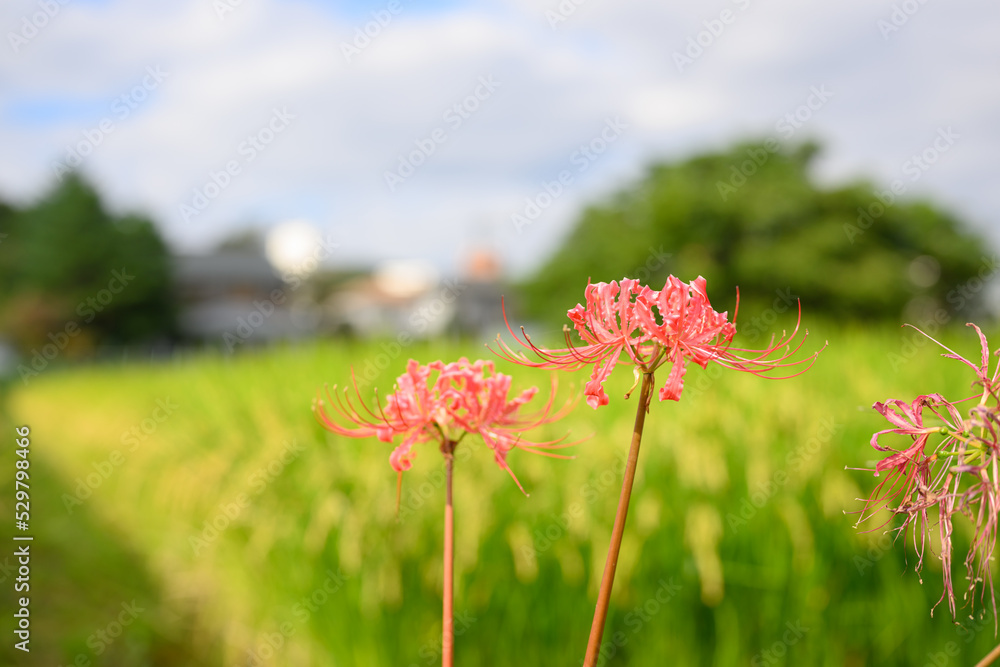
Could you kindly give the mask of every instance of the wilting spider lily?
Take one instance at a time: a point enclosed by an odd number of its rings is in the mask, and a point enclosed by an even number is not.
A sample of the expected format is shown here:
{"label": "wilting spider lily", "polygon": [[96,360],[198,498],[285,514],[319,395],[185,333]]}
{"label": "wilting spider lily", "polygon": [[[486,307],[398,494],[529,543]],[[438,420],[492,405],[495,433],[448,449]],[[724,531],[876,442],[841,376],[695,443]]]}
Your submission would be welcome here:
{"label": "wilting spider lily", "polygon": [[[947,351],[942,356],[962,362],[974,371],[976,378],[972,386],[979,389],[974,395],[954,402],[937,393],[918,396],[912,403],[894,399],[873,404],[873,408],[889,421],[892,427],[875,433],[869,442],[874,449],[889,454],[872,470],[877,477],[887,473],[871,494],[860,513],[859,525],[885,509],[889,514],[888,523],[895,517],[901,517],[901,524],[891,529],[901,536],[910,531],[918,558],[914,569],[920,572],[932,529],[937,529],[944,590],[934,608],[946,599],[952,616],[957,612],[952,575],[953,551],[952,537],[956,515],[965,517],[972,525],[974,534],[965,561],[968,584],[966,599],[973,607],[978,597],[982,603],[988,587],[995,618],[996,602],[991,566],[996,543],[998,514],[1000,510],[1000,383],[1000,363],[990,372],[988,342],[979,327],[970,323],[980,338],[980,360],[978,366],[918,329],[923,334]],[[903,445],[897,450],[885,443],[884,436],[903,436]],[[1000,654],[999,646],[978,664],[991,664]],[[964,403],[971,405],[963,412],[958,406]]]}

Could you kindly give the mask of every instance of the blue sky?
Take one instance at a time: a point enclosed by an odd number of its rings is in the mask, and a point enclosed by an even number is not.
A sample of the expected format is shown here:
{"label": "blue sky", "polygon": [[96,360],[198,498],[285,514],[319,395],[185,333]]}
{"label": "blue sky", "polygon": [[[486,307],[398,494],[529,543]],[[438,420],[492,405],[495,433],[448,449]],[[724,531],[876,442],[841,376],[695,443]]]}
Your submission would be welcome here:
{"label": "blue sky", "polygon": [[[386,9],[389,0],[380,1],[308,0],[301,0],[328,10],[336,16],[352,20],[363,19],[367,20],[371,13]],[[400,6],[406,6],[407,13],[427,15],[432,15],[464,7],[474,7],[477,3],[467,2],[463,2],[459,0],[398,0]],[[482,7],[488,3],[479,3]]]}
{"label": "blue sky", "polygon": [[[0,7],[5,42],[0,48],[0,197],[25,204],[53,187],[62,164],[77,161],[114,209],[146,212],[179,251],[199,251],[248,226],[267,229],[287,219],[305,219],[341,238],[340,264],[374,263],[393,258],[426,258],[447,273],[456,273],[472,247],[494,246],[512,273],[527,271],[544,259],[586,205],[639,178],[651,161],[678,159],[749,137],[776,136],[780,119],[806,105],[812,88],[823,85],[832,94],[796,129],[790,140],[819,139],[826,146],[816,175],[828,184],[865,177],[884,184],[900,176],[907,160],[931,146],[938,131],[951,127],[959,140],[908,188],[909,196],[932,196],[999,242],[1000,123],[1000,11],[991,2],[906,3],[879,0],[819,4],[780,0],[655,1],[563,0],[532,2],[525,0],[409,2],[380,27],[371,12],[385,12],[386,2],[245,0],[220,13],[217,1],[74,0],[46,18],[35,1],[13,0]],[[512,222],[561,170],[572,169],[573,180],[528,227]],[[580,170],[579,147],[597,141],[609,121],[624,129]],[[353,43],[367,27],[371,39]]]}

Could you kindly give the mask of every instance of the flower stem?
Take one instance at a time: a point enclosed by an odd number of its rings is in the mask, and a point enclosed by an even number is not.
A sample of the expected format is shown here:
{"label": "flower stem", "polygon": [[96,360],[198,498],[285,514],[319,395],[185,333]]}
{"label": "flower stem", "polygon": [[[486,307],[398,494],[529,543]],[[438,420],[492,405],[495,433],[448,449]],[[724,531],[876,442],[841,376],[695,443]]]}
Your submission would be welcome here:
{"label": "flower stem", "polygon": [[986,656],[979,662],[977,663],[976,667],[986,667],[994,662],[1000,655],[1000,645],[998,645]]}
{"label": "flower stem", "polygon": [[620,549],[624,530],[637,463],[645,417],[647,411],[654,380],[652,373],[644,373],[638,404],[630,450],[625,471],[620,498],[615,518],[609,550],[599,592],[583,667],[595,667],[597,663]]}
{"label": "flower stem", "polygon": [[445,458],[446,468],[446,495],[444,537],[443,592],[442,658],[442,667],[453,667],[454,660],[453,589],[454,535],[454,519],[452,490],[453,468],[455,442],[446,439],[441,448]]}

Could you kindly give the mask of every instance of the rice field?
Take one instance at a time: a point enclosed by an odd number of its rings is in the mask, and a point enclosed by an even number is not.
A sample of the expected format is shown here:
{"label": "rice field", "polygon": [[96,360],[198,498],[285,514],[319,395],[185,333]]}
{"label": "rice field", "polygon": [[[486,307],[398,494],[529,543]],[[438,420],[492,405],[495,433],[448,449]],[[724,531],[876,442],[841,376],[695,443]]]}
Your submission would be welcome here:
{"label": "rice field", "polygon": [[[342,438],[321,429],[311,415],[311,400],[324,383],[345,383],[350,367],[385,366],[363,391],[388,391],[410,356],[425,361],[489,355],[480,342],[446,341],[411,346],[392,357],[381,344],[327,341],[227,356],[206,352],[161,363],[128,363],[52,370],[24,385],[16,379],[4,391],[0,427],[12,440],[14,425],[31,426],[33,648],[29,659],[11,647],[11,615],[5,615],[0,662],[19,665],[429,666],[439,663],[444,463],[432,446],[424,449],[404,477],[399,519],[396,515],[396,476],[388,462],[390,444]],[[933,392],[968,396],[972,374],[904,331],[819,325],[805,347],[831,343],[812,370],[794,380],[768,381],[744,374],[690,368],[680,403],[653,403],[646,429],[605,639],[606,666],[973,665],[997,643],[992,615],[950,618],[945,604],[930,612],[941,593],[940,563],[931,558],[918,581],[912,548],[853,526],[859,503],[876,481],[870,473],[845,469],[874,464],[869,437],[885,423],[870,407],[874,401]],[[620,368],[609,383],[610,405],[595,411],[581,401],[566,420],[544,427],[540,437],[580,439],[570,462],[514,451],[508,461],[531,496],[523,495],[482,443],[464,440],[455,455],[457,666],[581,665],[615,510],[636,402],[620,398],[634,378]],[[498,362],[498,369],[514,374],[514,388],[549,387],[549,374]],[[976,337],[964,328],[944,335],[954,348],[974,357]],[[559,377],[560,400],[580,392],[586,372]],[[13,473],[0,477],[0,507],[13,505]],[[3,600],[13,603],[12,575],[0,555]],[[3,469],[14,470],[12,447],[3,447]],[[960,558],[956,558],[956,589],[965,583]],[[959,525],[955,543],[968,539]]]}

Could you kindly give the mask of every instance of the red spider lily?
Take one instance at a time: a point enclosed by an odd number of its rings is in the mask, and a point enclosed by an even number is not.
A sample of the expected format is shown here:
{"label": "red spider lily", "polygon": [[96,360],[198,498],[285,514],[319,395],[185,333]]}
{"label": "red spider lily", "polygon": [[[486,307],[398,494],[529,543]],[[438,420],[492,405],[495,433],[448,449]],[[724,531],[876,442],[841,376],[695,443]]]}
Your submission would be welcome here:
{"label": "red spider lily", "polygon": [[[623,350],[636,368],[637,384],[639,373],[652,373],[667,362],[671,364],[669,375],[659,394],[661,400],[680,400],[687,361],[691,361],[705,368],[711,361],[728,368],[766,377],[780,369],[809,363],[795,374],[779,377],[793,377],[809,369],[819,353],[798,361],[788,361],[804,344],[805,336],[793,348],[791,344],[798,333],[801,314],[791,335],[770,343],[766,349],[754,350],[730,347],[736,328],[726,315],[713,310],[707,295],[705,278],[699,277],[688,284],[671,275],[662,290],[656,291],[631,279],[587,285],[586,306],[579,304],[567,313],[584,344],[576,345],[571,341],[569,328],[563,327],[568,347],[550,350],[535,346],[522,328],[523,341],[507,324],[509,333],[523,346],[531,349],[542,361],[533,362],[498,338],[501,355],[518,364],[547,369],[576,370],[594,364],[594,369],[585,389],[588,404],[595,409],[608,403],[604,383],[620,359]],[[779,349],[781,354],[774,358],[768,358]]]}
{"label": "red spider lily", "polygon": [[[920,396],[910,404],[897,400],[876,403],[872,406],[894,426],[874,433],[870,445],[880,452],[892,452],[875,466],[875,475],[889,470],[889,475],[874,489],[861,511],[857,526],[882,510],[902,519],[901,525],[892,529],[899,535],[911,530],[914,548],[918,556],[915,570],[921,570],[930,531],[936,521],[939,534],[943,581],[943,592],[935,607],[947,598],[950,613],[957,614],[952,577],[953,548],[952,538],[955,515],[965,516],[974,526],[974,535],[965,562],[969,584],[967,599],[974,605],[978,590],[982,599],[988,585],[995,615],[996,601],[990,564],[995,547],[1000,500],[1000,393],[1000,363],[990,375],[988,343],[981,330],[970,323],[980,337],[981,360],[978,366],[921,331],[926,336],[946,350],[944,357],[958,360],[974,369],[980,392],[971,397],[951,402],[938,393]],[[879,443],[880,437],[892,434],[909,437],[913,442],[898,451]],[[956,404],[967,401],[977,401],[964,418]]]}
{"label": "red spider lily", "polygon": [[595,409],[610,402],[603,386],[624,353],[633,365],[636,381],[625,398],[642,382],[630,449],[607,557],[584,661],[584,667],[595,667],[599,659],[602,638],[636,470],[644,423],[654,385],[653,374],[662,364],[671,364],[666,382],[659,392],[660,400],[680,401],[687,361],[691,361],[705,368],[711,362],[764,377],[774,377],[773,372],[807,363],[806,367],[794,374],[776,377],[794,377],[811,367],[820,352],[798,361],[789,361],[802,346],[805,337],[793,348],[791,344],[797,335],[801,314],[791,335],[772,342],[765,350],[750,350],[730,347],[736,329],[726,313],[715,312],[708,299],[705,279],[700,277],[688,284],[671,275],[661,290],[656,291],[631,279],[608,283],[588,284],[585,292],[586,306],[579,304],[567,313],[584,344],[574,345],[569,327],[564,327],[567,347],[551,350],[535,346],[522,327],[523,341],[512,329],[506,319],[508,331],[520,344],[535,353],[541,361],[532,361],[497,337],[500,355],[518,364],[547,369],[576,370],[593,365],[592,375],[584,390],[588,404]]}
{"label": "red spider lily", "polygon": [[[436,442],[443,447],[454,447],[467,434],[478,434],[492,450],[499,466],[508,472],[523,491],[520,483],[506,462],[507,455],[514,447],[558,458],[572,458],[551,453],[547,450],[569,446],[558,441],[538,442],[522,439],[520,432],[563,418],[569,406],[553,413],[555,386],[546,404],[535,414],[521,414],[521,409],[539,392],[536,387],[528,388],[510,401],[511,376],[495,372],[493,361],[479,360],[473,363],[462,358],[448,365],[438,360],[424,366],[411,359],[404,374],[397,378],[395,390],[387,398],[384,406],[377,403],[374,410],[366,406],[355,383],[355,401],[346,390],[342,393],[327,391],[327,400],[318,397],[313,408],[323,427],[343,436],[362,438],[375,436],[383,442],[392,442],[398,435],[403,439],[390,456],[390,464],[398,473],[410,469],[415,453],[413,446],[427,442]],[[354,425],[344,427],[335,418],[335,414]]]}
{"label": "red spider lily", "polygon": [[[455,447],[466,434],[477,434],[492,449],[496,462],[511,475],[518,487],[525,491],[506,462],[507,454],[515,447],[559,458],[572,458],[551,453],[546,450],[570,446],[559,441],[535,442],[522,439],[519,432],[560,419],[572,405],[553,413],[554,381],[549,401],[534,415],[524,415],[519,412],[537,393],[538,389],[533,387],[508,400],[512,377],[495,372],[493,362],[480,360],[473,363],[462,357],[456,362],[446,364],[439,360],[424,366],[411,359],[384,407],[376,402],[375,411],[366,406],[355,383],[358,409],[345,388],[342,399],[334,386],[334,393],[327,392],[328,402],[319,397],[313,405],[317,418],[324,427],[340,435],[351,437],[375,437],[390,443],[397,435],[403,438],[390,457],[390,463],[402,480],[402,472],[410,468],[415,455],[414,446],[426,442],[437,442],[445,460],[446,474],[443,567],[442,667],[453,667],[454,651],[453,597],[454,593],[454,515],[452,485]],[[346,427],[333,418],[333,413],[354,425]]]}

